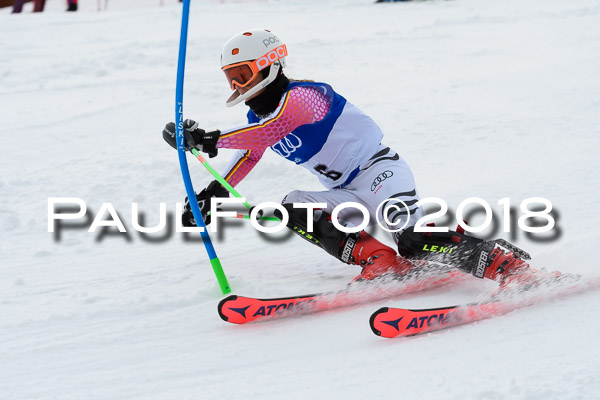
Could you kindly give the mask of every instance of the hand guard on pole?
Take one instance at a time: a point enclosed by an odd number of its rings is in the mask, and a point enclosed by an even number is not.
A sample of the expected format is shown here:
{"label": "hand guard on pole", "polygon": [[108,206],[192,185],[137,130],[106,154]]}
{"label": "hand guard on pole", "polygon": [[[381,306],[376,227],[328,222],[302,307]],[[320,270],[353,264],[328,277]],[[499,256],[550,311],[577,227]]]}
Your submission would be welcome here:
{"label": "hand guard on pole", "polygon": [[[212,198],[220,198],[229,197],[229,192],[216,180],[214,180],[204,189],[200,192],[196,194],[196,200],[200,209],[205,225],[208,226],[211,222],[211,218],[210,211]],[[184,211],[182,215],[182,225],[188,227],[192,227],[197,225],[192,212],[188,197],[186,197],[185,200]]]}
{"label": "hand guard on pole", "polygon": [[[186,152],[194,148],[208,154],[211,159],[218,154],[218,149],[216,148],[216,144],[220,136],[220,131],[216,130],[208,132],[198,127],[198,123],[195,121],[187,118],[183,123]],[[168,122],[162,132],[162,135],[164,139],[169,145],[177,150],[176,129],[175,122]]]}

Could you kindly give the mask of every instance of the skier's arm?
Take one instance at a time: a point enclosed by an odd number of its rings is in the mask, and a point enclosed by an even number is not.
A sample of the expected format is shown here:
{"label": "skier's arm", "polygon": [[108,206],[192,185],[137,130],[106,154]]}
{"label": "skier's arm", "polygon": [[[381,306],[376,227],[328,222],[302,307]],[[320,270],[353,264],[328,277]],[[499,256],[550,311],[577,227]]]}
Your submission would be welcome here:
{"label": "skier's arm", "polygon": [[228,183],[234,187],[251,171],[261,158],[264,153],[265,149],[259,150],[247,150],[245,151],[241,150],[232,158],[222,174]]}
{"label": "skier's arm", "polygon": [[[237,128],[221,131],[217,130],[208,132],[198,128],[198,123],[192,120],[184,120],[184,133],[186,150],[197,148],[213,157],[217,155],[217,148],[225,148],[247,150],[253,150],[262,153],[268,146],[272,146],[299,126],[321,121],[329,111],[331,100],[318,90],[314,88],[296,87],[287,92],[278,107],[269,117],[262,120],[258,123],[251,124]],[[177,147],[174,122],[170,122],[164,128],[162,134],[166,142],[176,149]]]}
{"label": "skier's arm", "polygon": [[248,125],[233,129],[222,131],[215,147],[219,148],[246,149],[263,149],[276,143],[299,126],[320,121],[326,115],[331,102],[317,90],[312,88],[295,88],[287,92],[280,105],[271,115],[268,119],[262,120],[258,123]]}

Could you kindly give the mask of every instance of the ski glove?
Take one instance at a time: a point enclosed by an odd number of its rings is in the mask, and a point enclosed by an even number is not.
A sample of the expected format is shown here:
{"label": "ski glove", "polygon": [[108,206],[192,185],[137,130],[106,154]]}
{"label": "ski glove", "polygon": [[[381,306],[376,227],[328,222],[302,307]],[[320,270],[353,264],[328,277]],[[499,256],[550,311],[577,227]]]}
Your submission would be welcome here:
{"label": "ski glove", "polygon": [[[208,226],[211,222],[211,216],[209,215],[211,203],[211,198],[215,197],[220,198],[225,197],[229,197],[229,193],[218,181],[214,180],[204,189],[200,192],[196,194],[196,199],[206,226]],[[197,225],[192,212],[188,198],[187,196],[185,199],[184,211],[182,215],[182,225],[188,227],[193,227]]]}
{"label": "ski glove", "polygon": [[[183,123],[184,130],[185,148],[188,151],[194,148],[206,153],[212,158],[216,156],[218,152],[216,145],[220,135],[220,131],[218,130],[207,132],[205,130],[198,128],[198,123],[190,119],[186,119]],[[163,138],[169,145],[175,149],[177,149],[176,131],[175,122],[168,122],[162,132]]]}

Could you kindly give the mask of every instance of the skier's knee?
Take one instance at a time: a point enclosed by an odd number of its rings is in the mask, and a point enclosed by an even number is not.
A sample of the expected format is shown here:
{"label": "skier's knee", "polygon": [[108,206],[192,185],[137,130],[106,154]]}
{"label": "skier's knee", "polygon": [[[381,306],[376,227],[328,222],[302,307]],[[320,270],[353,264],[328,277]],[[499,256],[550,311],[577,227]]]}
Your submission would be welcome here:
{"label": "skier's knee", "polygon": [[299,203],[303,202],[304,198],[303,193],[305,192],[298,190],[294,190],[286,195],[282,200],[282,204],[288,204]]}
{"label": "skier's knee", "polygon": [[[292,203],[285,202],[281,205],[287,213],[289,218],[286,226],[290,228],[295,231],[299,228],[302,232],[306,230],[308,225],[307,214],[306,209],[302,208],[295,208]],[[315,224],[322,219],[323,215],[322,210],[316,210],[312,218]],[[281,220],[283,220],[283,213],[280,209],[275,209],[274,215]],[[326,217],[329,214],[325,214]]]}

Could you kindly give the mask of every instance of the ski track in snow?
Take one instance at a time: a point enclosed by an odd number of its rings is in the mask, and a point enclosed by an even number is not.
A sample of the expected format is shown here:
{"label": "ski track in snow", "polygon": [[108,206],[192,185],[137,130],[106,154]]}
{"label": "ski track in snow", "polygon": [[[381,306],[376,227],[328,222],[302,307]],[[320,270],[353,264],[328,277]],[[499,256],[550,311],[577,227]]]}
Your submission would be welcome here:
{"label": "ski track in snow", "polygon": [[[80,0],[81,13],[65,13],[63,1],[48,0],[46,13],[32,15],[29,3],[21,16],[0,9],[0,96],[2,152],[0,165],[0,399],[240,399],[373,398],[379,396],[430,399],[594,399],[600,393],[598,291],[525,309],[489,320],[416,338],[385,340],[373,336],[367,323],[370,314],[381,306],[436,307],[482,299],[495,284],[474,280],[450,288],[319,314],[237,327],[220,321],[215,308],[221,296],[202,245],[175,235],[156,244],[145,241],[132,229],[130,203],[138,202],[150,225],[157,224],[158,203],[165,202],[171,215],[185,196],[176,154],[164,144],[159,131],[172,119],[181,10],[176,1],[114,1],[100,13],[94,0]],[[287,42],[289,76],[327,82],[374,118],[385,131],[384,142],[400,153],[413,168],[421,197],[443,197],[453,210],[465,197],[483,197],[498,211],[497,200],[509,196],[515,205],[529,196],[550,198],[558,214],[559,239],[543,242],[519,233],[504,236],[532,253],[535,266],[575,273],[599,274],[593,251],[599,242],[597,200],[600,188],[598,148],[600,97],[600,6],[594,0],[505,0],[465,0],[380,4],[359,0],[319,1],[192,1],[187,58],[184,112],[209,130],[244,124],[244,107],[224,108],[229,89],[219,68],[220,48],[226,39],[241,29],[266,26]],[[235,222],[212,239],[236,295],[279,297],[341,288],[359,272],[288,234],[270,242],[242,222]],[[123,235],[98,236],[83,229],[64,230],[60,242],[47,232],[48,197],[81,197],[95,215],[104,201],[113,203],[130,232],[128,241]],[[238,189],[253,203],[277,201],[293,189],[320,190],[312,175],[269,152]],[[211,180],[194,159],[188,160],[197,191]],[[224,151],[210,163],[219,171],[233,152]],[[374,232],[389,243],[383,231]]]}

